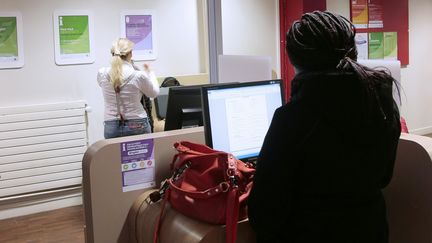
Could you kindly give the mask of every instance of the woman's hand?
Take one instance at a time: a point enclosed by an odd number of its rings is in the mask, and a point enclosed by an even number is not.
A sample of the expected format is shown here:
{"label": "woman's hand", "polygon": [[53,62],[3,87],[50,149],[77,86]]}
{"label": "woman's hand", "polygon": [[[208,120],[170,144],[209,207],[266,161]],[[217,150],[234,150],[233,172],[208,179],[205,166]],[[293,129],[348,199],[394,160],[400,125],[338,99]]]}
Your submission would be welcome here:
{"label": "woman's hand", "polygon": [[145,71],[149,72],[150,70],[151,72],[149,64],[145,63],[143,65]]}

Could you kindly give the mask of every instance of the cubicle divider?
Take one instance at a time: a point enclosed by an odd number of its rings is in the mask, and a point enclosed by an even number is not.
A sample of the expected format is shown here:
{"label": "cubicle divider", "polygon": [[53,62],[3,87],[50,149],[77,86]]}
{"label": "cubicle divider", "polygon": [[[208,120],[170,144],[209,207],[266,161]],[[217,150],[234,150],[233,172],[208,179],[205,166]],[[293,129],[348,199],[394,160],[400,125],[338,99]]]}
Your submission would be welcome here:
{"label": "cubicle divider", "polygon": [[[87,243],[94,242],[99,243],[122,242],[130,242],[128,234],[127,217],[130,208],[139,195],[148,190],[158,188],[162,180],[170,176],[170,171],[169,166],[172,160],[175,150],[173,144],[177,141],[185,140],[200,143],[204,143],[204,136],[203,127],[197,127],[186,129],[178,130],[103,140],[96,143],[89,147],[83,158],[83,195],[85,215],[85,238]],[[147,188],[137,189],[137,187],[132,186],[128,188],[125,182],[124,171],[124,166],[125,154],[121,151],[128,145],[136,145],[141,146],[146,141],[150,141],[154,148],[154,177],[155,185],[148,184]],[[141,148],[132,149],[132,153],[139,153],[143,151]],[[152,145],[143,149],[151,150]],[[141,162],[147,163],[147,160]]]}
{"label": "cubicle divider", "polygon": [[[127,217],[130,209],[139,196],[148,190],[158,188],[161,181],[170,176],[169,165],[175,152],[173,145],[176,141],[185,140],[204,144],[204,135],[202,127],[193,128],[104,140],[98,142],[89,147],[83,159],[83,185],[85,217],[85,237],[87,243],[134,242],[134,239],[129,239]],[[402,134],[399,143],[393,178],[390,184],[384,191],[388,209],[388,218],[390,230],[390,243],[417,242],[432,242],[432,187],[432,138],[410,134]],[[124,177],[122,177],[122,159],[125,155],[122,151],[125,144],[135,144],[142,145],[141,141],[147,141],[151,140],[154,146],[155,184],[147,188],[125,191]],[[133,152],[141,151],[138,147]]]}

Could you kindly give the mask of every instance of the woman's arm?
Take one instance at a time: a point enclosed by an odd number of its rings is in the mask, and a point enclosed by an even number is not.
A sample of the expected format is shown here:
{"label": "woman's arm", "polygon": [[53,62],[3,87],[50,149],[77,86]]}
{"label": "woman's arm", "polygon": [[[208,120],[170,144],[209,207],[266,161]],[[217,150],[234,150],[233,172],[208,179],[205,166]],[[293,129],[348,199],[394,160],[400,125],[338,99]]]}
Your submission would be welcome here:
{"label": "woman's arm", "polygon": [[152,98],[156,97],[159,93],[159,85],[157,81],[156,76],[152,70],[150,70],[149,66],[146,64],[144,64],[144,70],[142,71],[138,71],[139,77],[139,87],[140,89],[147,97]]}
{"label": "woman's arm", "polygon": [[298,124],[296,106],[291,104],[276,110],[262,147],[257,164],[257,168],[254,180],[254,185],[248,200],[249,216],[250,223],[261,240],[270,241],[272,237],[284,231],[283,227],[288,220],[286,216],[290,213],[291,204],[295,185],[295,177],[298,159],[295,152],[296,149],[294,143],[296,139],[295,129]]}

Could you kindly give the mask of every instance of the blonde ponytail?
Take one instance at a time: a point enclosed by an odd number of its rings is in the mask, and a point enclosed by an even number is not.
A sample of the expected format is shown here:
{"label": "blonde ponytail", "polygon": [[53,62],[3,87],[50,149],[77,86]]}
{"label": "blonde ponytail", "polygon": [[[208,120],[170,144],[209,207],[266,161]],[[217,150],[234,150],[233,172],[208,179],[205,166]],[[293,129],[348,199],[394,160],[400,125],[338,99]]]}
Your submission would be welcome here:
{"label": "blonde ponytail", "polygon": [[119,39],[113,43],[111,50],[112,57],[111,64],[111,69],[109,74],[111,81],[112,84],[115,90],[117,91],[123,83],[123,79],[122,75],[123,69],[122,70],[123,63],[126,59],[128,54],[132,51],[134,44],[134,43],[129,40],[125,38],[121,38]]}
{"label": "blonde ponytail", "polygon": [[110,73],[109,73],[112,85],[113,85],[114,89],[118,89],[121,86],[122,82],[122,68],[123,60],[119,57],[121,56],[113,56],[111,62],[111,68]]}

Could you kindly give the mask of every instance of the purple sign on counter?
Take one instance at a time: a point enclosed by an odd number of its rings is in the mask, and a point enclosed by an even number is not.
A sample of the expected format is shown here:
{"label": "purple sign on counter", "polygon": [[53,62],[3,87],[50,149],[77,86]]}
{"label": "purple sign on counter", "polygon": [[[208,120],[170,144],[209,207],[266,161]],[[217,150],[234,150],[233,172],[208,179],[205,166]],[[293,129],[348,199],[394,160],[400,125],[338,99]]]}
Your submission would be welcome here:
{"label": "purple sign on counter", "polygon": [[155,172],[154,149],[154,143],[153,139],[144,139],[146,140],[141,140],[121,143],[121,163],[122,179],[123,183],[122,187],[124,192],[148,188],[155,186]]}

